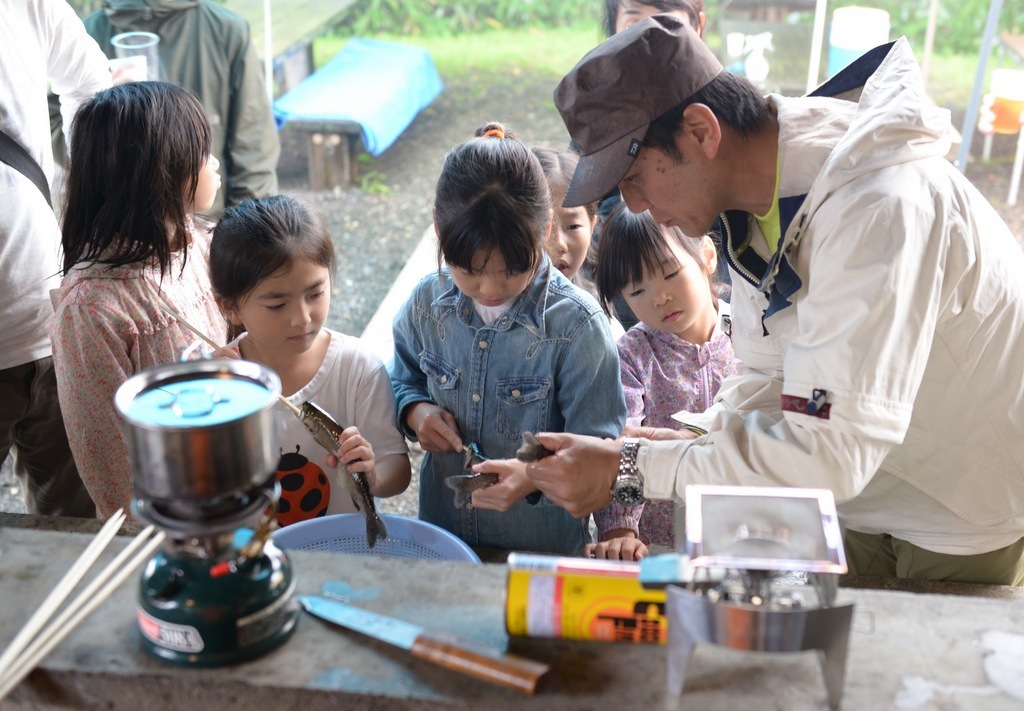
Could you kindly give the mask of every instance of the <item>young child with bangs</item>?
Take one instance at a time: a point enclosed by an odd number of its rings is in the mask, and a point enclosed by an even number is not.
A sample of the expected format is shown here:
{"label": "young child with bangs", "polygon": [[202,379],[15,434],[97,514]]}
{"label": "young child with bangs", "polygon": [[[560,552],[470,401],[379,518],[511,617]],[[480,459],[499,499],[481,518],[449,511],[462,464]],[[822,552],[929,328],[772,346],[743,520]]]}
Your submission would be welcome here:
{"label": "young child with bangs", "polygon": [[[699,37],[703,37],[707,21],[704,0],[604,0],[603,29],[606,37],[610,37],[655,14],[670,14],[689,24]],[[595,250],[603,233],[603,225],[614,208],[620,204],[621,198],[617,185],[610,193],[600,200],[597,212],[598,218],[594,236]],[[626,329],[638,324],[638,318],[631,311],[623,299],[616,297],[612,302],[612,312]],[[730,277],[726,264],[721,260],[715,278],[728,288]]]}
{"label": "young child with bangs", "polygon": [[176,360],[197,337],[164,310],[167,305],[219,343],[226,336],[226,325],[212,296],[207,265],[210,234],[191,217],[210,208],[220,187],[219,163],[211,153],[210,129],[202,106],[192,93],[164,82],[130,82],[99,92],[78,111],[73,126],[62,235],[63,275],[62,285],[50,294],[56,311],[50,328],[59,399],[76,465],[101,519],[131,505],[134,490],[127,447],[113,402],[117,387],[141,370]]}
{"label": "young child with bangs", "polygon": [[[719,297],[723,287],[715,282],[716,250],[710,237],[690,238],[677,228],[659,225],[647,211],[635,215],[621,203],[606,221],[598,251],[596,278],[600,300],[607,311],[616,296],[622,296],[640,320],[618,342],[622,385],[626,400],[628,426],[678,428],[671,415],[679,411],[700,412],[710,407],[723,379],[736,373],[736,359],[730,341],[729,303]],[[629,508],[614,501],[594,514],[600,542],[586,548],[591,557],[638,561],[649,553],[674,549],[675,503],[668,501],[649,501]]]}
{"label": "young child with bangs", "polygon": [[[449,530],[472,546],[579,556],[589,539],[589,519],[577,519],[539,494],[525,474],[525,464],[513,458],[525,432],[558,431],[616,438],[625,422],[618,358],[605,315],[592,297],[572,285],[551,263],[544,248],[553,223],[549,186],[536,156],[501,124],[489,123],[446,156],[435,194],[434,222],[439,242],[439,270],[422,279],[394,321],[395,356],[390,371],[397,398],[400,428],[426,450],[420,472],[420,518]],[[497,482],[472,492],[467,506],[458,507],[455,489],[475,474],[489,474]],[[468,447],[490,459],[469,467],[464,449]]]}
{"label": "young child with bangs", "polygon": [[282,455],[274,475],[283,488],[276,519],[282,526],[329,514],[356,512],[357,508],[350,492],[321,466],[343,465],[349,472],[364,474],[371,494],[384,498],[402,493],[411,481],[411,467],[404,437],[395,428],[395,400],[385,365],[359,339],[326,327],[336,262],[333,241],[319,213],[306,202],[280,195],[247,201],[226,210],[214,230],[210,258],[211,283],[219,306],[232,325],[244,332],[229,344],[230,355],[265,364],[281,377],[282,395],[298,409],[307,401],[313,402],[343,426],[339,452],[326,452],[287,405],[278,402],[275,406]]}
{"label": "young child with bangs", "polygon": [[[592,240],[597,221],[598,201],[576,207],[564,207],[563,203],[568,186],[578,164],[579,155],[572,151],[559,151],[549,148],[536,146],[531,149],[539,161],[550,189],[553,215],[553,222],[546,245],[547,252],[554,266],[575,285],[597,298],[596,286],[593,281],[594,267]],[[617,340],[625,331],[616,318],[609,314],[609,324],[613,338]]]}

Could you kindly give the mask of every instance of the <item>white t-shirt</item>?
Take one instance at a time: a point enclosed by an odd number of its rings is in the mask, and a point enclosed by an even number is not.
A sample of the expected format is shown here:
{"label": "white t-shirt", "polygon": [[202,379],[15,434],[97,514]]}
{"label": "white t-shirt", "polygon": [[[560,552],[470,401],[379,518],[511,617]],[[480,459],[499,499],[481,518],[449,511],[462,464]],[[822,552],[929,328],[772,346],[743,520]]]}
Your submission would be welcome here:
{"label": "white t-shirt", "polygon": [[[395,396],[383,362],[357,338],[329,329],[323,329],[332,336],[326,355],[317,373],[309,383],[287,399],[300,409],[304,401],[311,401],[334,418],[343,427],[355,425],[365,439],[369,441],[377,459],[390,454],[406,454],[408,450],[404,437],[396,428]],[[274,408],[278,423],[282,458],[274,475],[282,486],[282,499],[279,505],[278,520],[283,525],[323,515],[356,511],[348,491],[335,480],[334,472],[324,471],[324,459],[327,454],[292,411],[280,401]],[[245,338],[244,333],[232,345]]]}
{"label": "white t-shirt", "polygon": [[473,299],[474,308],[485,324],[489,324],[507,311],[510,306],[517,297],[513,297],[498,305],[494,306],[486,306],[481,304]]}

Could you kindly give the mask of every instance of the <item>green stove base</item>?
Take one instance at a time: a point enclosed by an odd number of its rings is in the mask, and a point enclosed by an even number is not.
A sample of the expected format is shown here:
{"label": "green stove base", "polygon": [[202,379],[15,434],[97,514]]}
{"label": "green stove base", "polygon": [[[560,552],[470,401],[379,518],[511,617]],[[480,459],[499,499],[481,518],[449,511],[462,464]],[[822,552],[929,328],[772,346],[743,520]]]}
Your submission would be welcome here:
{"label": "green stove base", "polygon": [[218,560],[202,559],[192,555],[161,552],[148,562],[141,575],[137,616],[144,649],[163,661],[186,666],[210,667],[237,663],[253,659],[278,647],[290,637],[296,627],[300,609],[294,598],[295,581],[286,554],[268,543],[261,556],[243,569],[224,572],[226,567],[216,565],[233,557],[230,553]]}

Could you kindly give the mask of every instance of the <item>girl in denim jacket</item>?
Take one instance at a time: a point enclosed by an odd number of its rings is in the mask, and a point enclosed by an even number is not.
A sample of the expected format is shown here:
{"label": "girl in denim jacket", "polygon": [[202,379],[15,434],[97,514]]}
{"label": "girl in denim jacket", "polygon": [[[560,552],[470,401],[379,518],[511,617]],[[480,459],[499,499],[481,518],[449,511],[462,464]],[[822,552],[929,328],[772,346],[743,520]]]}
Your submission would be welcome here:
{"label": "girl in denim jacket", "polygon": [[[434,222],[439,241],[439,271],[422,279],[394,321],[395,358],[390,368],[402,432],[419,442],[426,453],[420,471],[420,517],[458,535],[471,546],[578,556],[589,541],[588,520],[577,519],[536,492],[525,472],[525,465],[512,458],[526,431],[560,431],[616,438],[625,424],[625,404],[619,377],[619,361],[606,319],[594,299],[568,282],[552,265],[544,250],[552,219],[549,188],[537,158],[499,124],[491,123],[446,156],[435,197]],[[456,493],[445,479],[486,472],[498,483],[475,491],[465,506],[456,507]],[[468,470],[463,450],[471,444],[488,460]]]}

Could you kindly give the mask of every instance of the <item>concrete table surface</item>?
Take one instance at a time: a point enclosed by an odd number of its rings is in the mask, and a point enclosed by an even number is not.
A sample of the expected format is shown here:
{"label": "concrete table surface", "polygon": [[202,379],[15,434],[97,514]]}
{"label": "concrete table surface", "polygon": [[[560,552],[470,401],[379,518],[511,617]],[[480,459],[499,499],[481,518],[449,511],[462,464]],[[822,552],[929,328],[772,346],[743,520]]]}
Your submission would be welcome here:
{"label": "concrete table surface", "polygon": [[[135,623],[135,584],[127,583],[82,624],[0,706],[12,709],[302,709],[599,709],[827,709],[824,681],[815,653],[768,655],[699,646],[688,669],[685,693],[679,698],[666,693],[666,648],[657,646],[506,638],[503,619],[506,566],[388,559],[296,551],[291,555],[300,593],[319,593],[325,583],[342,581],[353,589],[353,604],[510,650],[553,666],[532,698],[425,663],[399,650],[303,614],[295,635],[281,647],[256,661],[214,669],[180,668],[156,660],[143,653]],[[1024,703],[1024,611],[1015,589],[969,586],[990,597],[928,593],[841,587],[838,602],[855,602],[843,704],[844,709],[1020,709]],[[0,526],[0,646],[5,646],[91,539],[91,534]],[[97,565],[104,564],[131,539],[118,536]]]}

